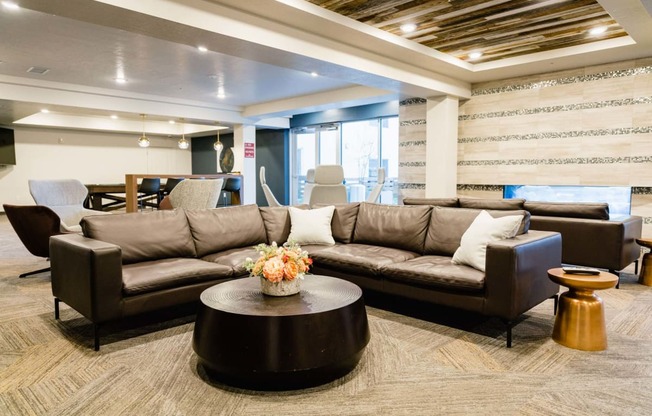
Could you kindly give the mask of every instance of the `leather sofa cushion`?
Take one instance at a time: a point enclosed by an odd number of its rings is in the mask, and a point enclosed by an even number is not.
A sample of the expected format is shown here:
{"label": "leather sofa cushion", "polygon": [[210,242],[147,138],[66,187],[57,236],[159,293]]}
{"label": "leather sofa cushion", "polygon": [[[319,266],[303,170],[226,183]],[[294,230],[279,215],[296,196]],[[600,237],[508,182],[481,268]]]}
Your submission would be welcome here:
{"label": "leather sofa cushion", "polygon": [[432,207],[428,206],[402,206],[361,203],[358,214],[352,241],[355,243],[376,245],[396,248],[421,253],[423,249]]}
{"label": "leather sofa cushion", "polygon": [[397,262],[402,262],[417,257],[416,253],[409,251],[392,248],[370,245],[352,243],[350,244],[336,244],[310,254],[314,263],[321,268],[332,268],[344,273],[351,273],[372,276],[379,276],[382,266]]}
{"label": "leather sofa cushion", "polygon": [[203,257],[208,254],[223,251],[228,249],[249,246],[267,242],[267,236],[262,218],[259,209],[256,205],[247,205],[203,210],[187,210],[186,213],[198,256]]}
{"label": "leather sofa cushion", "polygon": [[578,218],[609,220],[609,207],[607,203],[563,203],[543,202],[529,201],[524,204],[525,209],[529,211],[531,215]]}
{"label": "leather sofa cushion", "polygon": [[241,247],[215,253],[202,257],[202,260],[227,266],[232,268],[235,276],[242,276],[248,274],[244,266],[245,259],[249,257],[256,260],[259,256],[259,253],[252,247]]}
{"label": "leather sofa cushion", "polygon": [[459,290],[479,291],[483,289],[485,277],[484,273],[468,266],[463,265],[453,264],[450,257],[446,256],[437,256],[425,255],[404,262],[391,264],[383,266],[381,270],[382,276],[390,280],[411,284],[432,287],[432,286],[449,288]]}
{"label": "leather sofa cushion", "polygon": [[350,243],[352,240],[357,217],[359,210],[360,203],[348,203],[344,204],[315,204],[314,208],[318,208],[330,205],[334,205],[335,207],[331,224],[332,235],[336,242],[346,243]]}
{"label": "leather sofa cushion", "polygon": [[458,207],[459,203],[458,198],[403,198],[403,205],[428,205],[433,206],[454,207]]}
{"label": "leather sofa cushion", "polygon": [[144,261],[180,257],[196,257],[195,248],[186,217],[182,211],[154,211],[146,213],[131,213],[85,217],[81,222],[83,233],[86,237],[118,245],[122,251],[122,262],[126,264]]}
{"label": "leather sofa cushion", "polygon": [[291,223],[288,208],[287,206],[280,206],[278,207],[259,207],[260,214],[263,219],[264,226],[266,231],[268,245],[275,241],[279,246],[286,242],[291,230]]}
{"label": "leather sofa cushion", "polygon": [[[277,207],[259,207],[260,213],[263,219],[264,226],[266,231],[268,245],[275,241],[279,245],[284,244],[287,240],[291,231],[291,221],[288,208],[287,206],[281,206]],[[309,209],[309,205],[303,204],[294,207],[302,209]]]}
{"label": "leather sofa cushion", "polygon": [[207,281],[228,278],[233,274],[231,267],[196,259],[180,258],[173,258],[154,261],[141,262],[123,266],[123,292],[126,296],[130,296],[184,286]]}
{"label": "leather sofa cushion", "polygon": [[[481,211],[480,209],[437,207],[433,207],[430,222],[425,240],[424,253],[437,255],[452,256],[460,245],[462,236],[477,216]],[[495,218],[511,215],[522,215],[523,219],[517,232],[517,236],[525,233],[529,230],[530,220],[530,214],[524,210],[487,210],[487,212]]]}
{"label": "leather sofa cushion", "polygon": [[500,199],[478,198],[459,198],[459,206],[463,208],[469,208],[491,210],[523,210],[524,208],[525,199],[516,198],[512,199]]}

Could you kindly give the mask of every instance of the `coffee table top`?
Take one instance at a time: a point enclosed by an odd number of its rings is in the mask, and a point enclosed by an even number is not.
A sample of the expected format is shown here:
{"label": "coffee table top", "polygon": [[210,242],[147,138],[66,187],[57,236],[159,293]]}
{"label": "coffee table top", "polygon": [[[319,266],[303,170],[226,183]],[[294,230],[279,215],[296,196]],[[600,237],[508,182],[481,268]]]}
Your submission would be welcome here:
{"label": "coffee table top", "polygon": [[282,297],[267,296],[262,293],[260,287],[260,278],[256,277],[243,278],[218,284],[202,292],[200,298],[202,303],[210,308],[234,314],[262,316],[285,316],[314,314],[342,308],[353,303],[362,297],[362,291],[357,285],[341,279],[319,275],[306,275],[301,284],[301,290],[298,294]]}
{"label": "coffee table top", "polygon": [[548,270],[548,277],[554,282],[567,287],[575,289],[581,289],[598,290],[607,289],[615,286],[618,281],[618,276],[610,273],[601,271],[599,275],[577,274],[573,274],[565,273],[562,268],[556,268]]}

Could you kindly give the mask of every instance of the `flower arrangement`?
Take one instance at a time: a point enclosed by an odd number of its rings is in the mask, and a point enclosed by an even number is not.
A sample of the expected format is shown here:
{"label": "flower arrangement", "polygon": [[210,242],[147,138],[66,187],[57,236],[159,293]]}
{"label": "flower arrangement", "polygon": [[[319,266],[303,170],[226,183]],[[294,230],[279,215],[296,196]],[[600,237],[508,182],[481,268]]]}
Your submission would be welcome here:
{"label": "flower arrangement", "polygon": [[251,276],[257,276],[265,279],[273,283],[277,283],[285,280],[292,281],[297,278],[303,279],[304,274],[307,273],[312,262],[306,251],[302,250],[300,246],[292,241],[290,241],[279,247],[274,241],[271,245],[261,244],[255,246],[256,251],[261,255],[256,261],[250,258],[246,258],[244,266]]}

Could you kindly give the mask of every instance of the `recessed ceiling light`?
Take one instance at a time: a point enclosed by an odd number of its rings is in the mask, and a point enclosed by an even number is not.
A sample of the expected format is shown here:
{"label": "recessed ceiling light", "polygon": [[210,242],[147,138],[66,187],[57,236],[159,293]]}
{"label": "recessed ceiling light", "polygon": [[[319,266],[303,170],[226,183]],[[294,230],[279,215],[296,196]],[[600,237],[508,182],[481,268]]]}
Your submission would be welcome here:
{"label": "recessed ceiling light", "polygon": [[207,52],[208,50],[208,48],[204,46],[198,46],[197,49],[201,52]]}
{"label": "recessed ceiling light", "polygon": [[311,76],[316,77],[319,75],[317,72],[314,71],[310,73]]}
{"label": "recessed ceiling light", "polygon": [[404,33],[408,33],[416,31],[417,25],[412,23],[408,23],[400,26],[401,31]]}
{"label": "recessed ceiling light", "polygon": [[118,116],[116,115],[111,115],[110,118],[116,120],[114,119],[118,119]]}
{"label": "recessed ceiling light", "polygon": [[471,59],[477,59],[481,57],[483,55],[482,52],[471,52],[473,53],[469,53],[468,56]]}
{"label": "recessed ceiling light", "polygon": [[1,3],[3,7],[12,10],[17,10],[21,8],[16,3],[9,1],[2,1]]}
{"label": "recessed ceiling light", "polygon": [[40,112],[43,113],[49,113],[49,110],[47,109],[41,109]]}
{"label": "recessed ceiling light", "polygon": [[607,31],[607,27],[605,26],[601,26],[603,27],[596,27],[589,30],[589,34],[592,35],[597,35],[605,33]]}
{"label": "recessed ceiling light", "polygon": [[118,77],[120,78],[115,78],[115,82],[119,84],[124,84],[128,81],[124,78],[122,78]]}
{"label": "recessed ceiling light", "polygon": [[168,123],[171,124],[175,124],[175,121],[173,120],[169,120]]}

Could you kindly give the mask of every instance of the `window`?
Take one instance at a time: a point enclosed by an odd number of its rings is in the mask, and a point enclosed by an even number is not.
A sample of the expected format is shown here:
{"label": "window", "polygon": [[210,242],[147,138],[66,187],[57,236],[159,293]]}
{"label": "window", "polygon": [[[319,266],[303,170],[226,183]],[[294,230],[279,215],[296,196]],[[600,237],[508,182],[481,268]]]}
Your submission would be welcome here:
{"label": "window", "polygon": [[[398,117],[387,117],[292,129],[292,135],[294,174],[292,185],[292,204],[298,204],[308,202],[303,200],[303,187],[305,183],[305,174],[309,168],[314,168],[316,160],[320,164],[339,164],[343,166],[349,201],[353,202],[364,201],[377,182],[377,168],[384,167],[387,175],[379,203],[397,204],[399,199],[397,182],[398,176]],[[306,141],[312,142],[309,146]]]}

